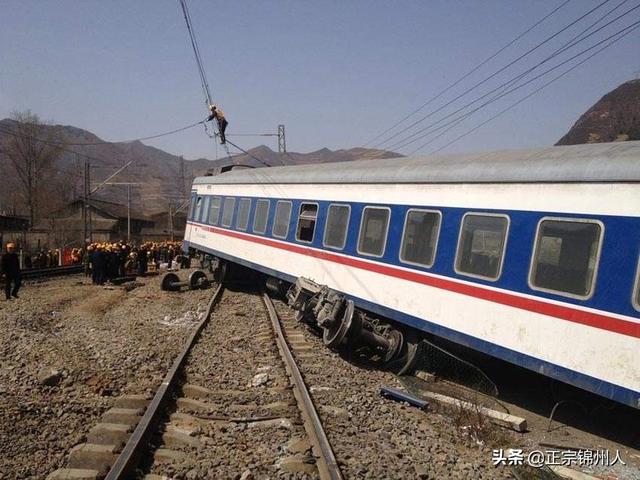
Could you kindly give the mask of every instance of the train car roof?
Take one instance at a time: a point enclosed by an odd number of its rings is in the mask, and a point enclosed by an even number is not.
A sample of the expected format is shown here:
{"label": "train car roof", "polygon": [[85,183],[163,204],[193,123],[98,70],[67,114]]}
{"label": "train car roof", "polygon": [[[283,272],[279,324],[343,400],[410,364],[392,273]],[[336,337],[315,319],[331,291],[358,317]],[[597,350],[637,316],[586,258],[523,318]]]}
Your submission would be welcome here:
{"label": "train car roof", "polygon": [[493,183],[640,182],[640,141],[629,141],[597,144],[588,144],[524,150],[507,150],[469,154],[455,154],[407,157],[263,168],[244,168],[236,169],[214,176],[197,177],[193,184],[331,184],[426,183]]}

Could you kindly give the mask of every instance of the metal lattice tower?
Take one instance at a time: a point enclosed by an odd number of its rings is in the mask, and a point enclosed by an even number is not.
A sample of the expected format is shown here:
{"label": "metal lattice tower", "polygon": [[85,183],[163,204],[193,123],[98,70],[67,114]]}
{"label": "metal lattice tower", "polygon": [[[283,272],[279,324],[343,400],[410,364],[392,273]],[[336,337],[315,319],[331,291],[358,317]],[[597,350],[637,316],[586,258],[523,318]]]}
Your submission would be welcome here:
{"label": "metal lattice tower", "polygon": [[285,125],[281,124],[279,125],[278,126],[278,152],[281,153],[285,153],[286,151],[286,144],[285,129]]}

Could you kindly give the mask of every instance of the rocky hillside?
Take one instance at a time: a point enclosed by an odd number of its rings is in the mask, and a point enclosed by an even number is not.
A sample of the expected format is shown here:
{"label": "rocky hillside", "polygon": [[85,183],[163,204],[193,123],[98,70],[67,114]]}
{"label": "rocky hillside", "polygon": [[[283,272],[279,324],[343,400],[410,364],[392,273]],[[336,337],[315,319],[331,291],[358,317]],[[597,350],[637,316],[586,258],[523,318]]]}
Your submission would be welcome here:
{"label": "rocky hillside", "polygon": [[603,96],[600,100],[582,115],[569,131],[555,145],[566,145],[634,140],[640,140],[640,78],[625,83]]}
{"label": "rocky hillside", "polygon": [[[167,210],[169,201],[176,201],[188,194],[193,178],[231,163],[263,167],[264,165],[250,156],[244,154],[213,161],[207,159],[187,160],[137,141],[129,143],[93,145],[72,145],[69,149],[90,157],[92,182],[103,179],[131,160],[135,159],[135,163],[114,180],[120,182],[136,182],[140,184],[132,187],[132,202],[136,208],[148,214]],[[273,151],[268,146],[260,146],[247,151],[253,156],[272,166],[335,162],[369,158],[387,158],[401,156],[392,152],[360,148],[332,151],[326,148],[311,153],[301,153],[289,152],[283,155]],[[62,172],[68,172],[70,196],[81,195],[83,178],[82,167],[85,158],[76,156],[72,153],[64,153],[55,167]],[[101,142],[100,138],[91,132],[71,126],[54,125],[46,128],[52,129],[69,143],[84,143]],[[97,196],[103,199],[122,203],[126,201],[126,186],[113,186],[105,187]],[[5,172],[10,171],[9,161],[2,153],[0,148],[0,171]],[[6,129],[16,131],[16,123],[9,119],[0,120],[0,126]],[[8,199],[2,197],[2,191],[6,191],[10,188],[0,188],[0,208]],[[0,146],[6,138],[6,134],[0,133]],[[5,182],[0,179],[0,187]]]}

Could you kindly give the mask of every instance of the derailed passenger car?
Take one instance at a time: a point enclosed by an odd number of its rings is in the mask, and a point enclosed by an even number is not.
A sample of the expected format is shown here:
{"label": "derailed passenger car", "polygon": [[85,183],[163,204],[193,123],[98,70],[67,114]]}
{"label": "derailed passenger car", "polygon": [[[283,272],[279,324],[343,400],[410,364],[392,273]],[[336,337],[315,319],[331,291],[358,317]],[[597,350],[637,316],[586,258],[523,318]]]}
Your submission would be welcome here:
{"label": "derailed passenger car", "polygon": [[[367,160],[344,163],[234,170],[215,176],[197,178],[193,183],[191,209],[185,235],[185,247],[220,259],[224,265],[242,265],[275,280],[299,285],[289,293],[303,314],[313,313],[325,331],[325,342],[341,343],[352,327],[373,335],[391,357],[406,349],[396,332],[421,330],[640,409],[640,141],[477,154]],[[389,319],[395,328],[369,329],[366,312]]]}

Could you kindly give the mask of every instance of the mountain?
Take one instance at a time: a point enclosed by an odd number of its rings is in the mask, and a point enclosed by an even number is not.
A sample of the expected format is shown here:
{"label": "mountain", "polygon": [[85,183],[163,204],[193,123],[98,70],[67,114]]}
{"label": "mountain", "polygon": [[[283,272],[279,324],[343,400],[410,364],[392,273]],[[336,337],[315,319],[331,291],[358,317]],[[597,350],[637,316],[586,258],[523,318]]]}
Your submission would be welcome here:
{"label": "mountain", "polygon": [[[242,154],[213,161],[206,159],[186,160],[137,141],[128,143],[111,143],[96,145],[68,145],[67,149],[92,158],[90,159],[65,151],[55,165],[56,173],[67,180],[65,190],[69,198],[80,196],[83,190],[83,161],[89,161],[91,168],[91,183],[95,185],[133,159],[134,163],[115,178],[113,182],[133,182],[138,184],[131,187],[132,206],[148,215],[167,210],[170,200],[174,203],[187,196],[193,179],[210,171],[217,173],[222,166],[232,164],[262,167],[266,164],[271,166],[348,161],[359,159],[389,158],[402,156],[393,152],[361,148],[332,151],[326,148],[310,153],[289,152],[280,154],[263,145],[247,151],[250,155]],[[43,134],[54,134],[69,144],[102,142],[94,133],[72,126],[50,125],[43,127]],[[96,192],[96,198],[126,204],[127,186],[109,185]],[[10,137],[1,130],[18,131],[19,124],[11,119],[0,120],[0,146]],[[10,189],[4,178],[0,183],[0,207],[16,203],[15,196],[7,199]],[[11,172],[12,168],[9,161],[0,149],[0,172]]]}
{"label": "mountain", "polygon": [[580,117],[570,130],[555,145],[566,145],[634,140],[640,140],[640,78],[624,83],[605,95]]}

